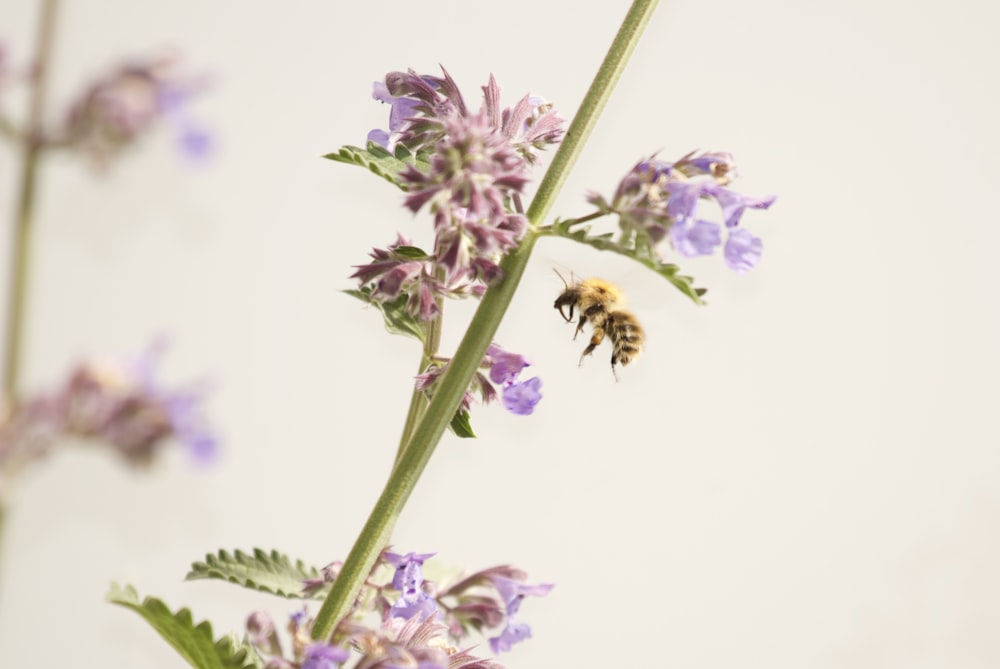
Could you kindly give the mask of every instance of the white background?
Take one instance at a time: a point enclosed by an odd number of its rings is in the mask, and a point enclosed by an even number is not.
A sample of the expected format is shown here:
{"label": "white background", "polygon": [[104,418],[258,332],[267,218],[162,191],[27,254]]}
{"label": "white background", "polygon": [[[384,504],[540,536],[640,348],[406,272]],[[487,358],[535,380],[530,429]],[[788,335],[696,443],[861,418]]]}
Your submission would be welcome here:
{"label": "white background", "polygon": [[[608,194],[633,161],[656,150],[667,159],[697,148],[733,151],[742,169],[738,190],[780,196],[772,211],[747,213],[745,225],[766,243],[760,268],[742,277],[727,271],[718,257],[682,263],[709,291],[710,306],[698,309],[651,272],[620,258],[543,239],[497,340],[533,359],[546,396],[530,419],[480,407],[473,415],[478,441],[443,440],[398,526],[395,545],[472,568],[510,561],[557,588],[521,609],[536,636],[501,660],[513,667],[571,666],[972,668],[1000,666],[1000,430],[997,426],[997,279],[998,79],[1000,10],[991,2],[671,1],[661,5],[553,213],[580,216],[587,188]],[[137,615],[102,602],[110,580],[126,582],[213,621],[218,632],[240,631],[247,612],[264,606],[281,620],[294,605],[216,582],[182,583],[189,563],[218,548],[276,547],[317,566],[345,555],[385,479],[399,433],[418,352],[409,340],[385,336],[377,316],[342,294],[351,266],[401,232],[426,240],[430,223],[401,209],[399,192],[366,172],[318,157],[386,125],[386,109],[370,99],[371,82],[393,69],[448,67],[471,102],[493,71],[509,104],[529,90],[573,114],[629,3],[555,0],[380,2],[72,2],[63,4],[53,76],[52,110],[65,104],[86,78],[126,56],[174,46],[215,84],[194,109],[217,133],[219,149],[212,163],[194,170],[177,161],[166,132],[152,137],[102,177],[68,156],[44,164],[27,338],[26,386],[43,390],[87,353],[136,352],[158,332],[173,337],[163,376],[174,383],[208,374],[216,384],[208,409],[226,444],[216,467],[198,471],[176,449],[148,474],[136,475],[102,452],[70,448],[23,477],[8,515],[0,574],[0,666],[178,667],[182,661]],[[648,352],[614,383],[603,352],[577,369],[581,347],[551,306],[561,286],[552,266],[616,280],[648,330]],[[0,35],[14,60],[24,63],[33,45],[36,4],[20,0],[0,5]],[[0,201],[5,219],[13,210],[14,151],[0,150]],[[456,344],[469,304],[446,314],[445,350]]]}

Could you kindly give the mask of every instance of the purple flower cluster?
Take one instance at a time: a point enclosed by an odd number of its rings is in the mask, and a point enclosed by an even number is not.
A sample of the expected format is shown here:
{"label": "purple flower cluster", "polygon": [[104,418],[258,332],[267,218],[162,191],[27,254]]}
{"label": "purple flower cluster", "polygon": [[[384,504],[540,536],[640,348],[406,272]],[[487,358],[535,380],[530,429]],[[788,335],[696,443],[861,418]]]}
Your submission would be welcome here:
{"label": "purple flower cluster", "polygon": [[[340,624],[329,642],[314,642],[310,635],[314,623],[304,608],[290,616],[287,628],[291,636],[291,654],[286,658],[276,627],[268,614],[256,611],[247,618],[248,639],[266,661],[265,666],[271,669],[336,669],[356,655],[353,669],[451,669],[462,667],[473,669],[503,669],[497,662],[472,655],[469,648],[457,649],[454,644],[465,644],[472,631],[487,634],[494,653],[508,652],[513,645],[531,637],[530,627],[517,619],[521,603],[526,596],[543,596],[551,590],[552,584],[527,585],[525,572],[508,566],[498,566],[471,574],[442,589],[423,578],[423,564],[433,553],[395,553],[386,551],[380,563],[392,567],[392,578],[383,583],[378,566],[365,583],[366,592],[357,600],[358,611]],[[369,610],[377,612],[382,622],[373,628],[362,614]],[[306,592],[315,596],[314,582],[306,583]]]}
{"label": "purple flower cluster", "polygon": [[160,121],[166,121],[174,132],[179,150],[187,158],[200,161],[212,150],[212,135],[189,113],[189,102],[204,87],[204,83],[183,76],[178,72],[174,57],[160,57],[126,63],[90,84],[70,107],[62,129],[53,138],[54,143],[81,150],[100,166],[106,165],[113,156],[134,143]]}
{"label": "purple flower cluster", "polygon": [[[599,194],[591,194],[588,200],[607,213],[618,213],[621,226],[627,233],[644,235],[653,246],[666,238],[675,251],[685,257],[709,255],[722,245],[724,261],[729,268],[738,272],[745,272],[757,265],[762,253],[762,241],[739,226],[745,209],[767,209],[775,200],[774,196],[759,197],[746,196],[727,187],[736,174],[736,167],[731,154],[719,152],[690,153],[674,163],[650,159],[640,161],[621,181],[611,202],[607,202]],[[721,223],[705,218],[705,202],[714,202],[720,213]],[[728,232],[723,242],[723,230]]]}
{"label": "purple flower cluster", "polygon": [[[488,370],[488,377],[482,372],[477,372],[463,398],[459,410],[468,411],[474,398],[474,391],[478,391],[482,404],[488,404],[497,398],[497,391],[493,384],[500,386],[504,408],[515,415],[530,415],[542,397],[540,390],[543,381],[538,377],[533,377],[525,381],[518,381],[519,373],[530,364],[524,356],[507,351],[493,342],[488,348],[485,356],[480,366],[481,370]],[[438,360],[426,371],[416,377],[416,389],[432,394],[434,385],[447,368],[448,360]]]}
{"label": "purple flower cluster", "polygon": [[456,85],[445,70],[440,78],[411,72],[390,72],[383,82],[375,82],[374,98],[391,105],[389,130],[372,130],[368,139],[390,150],[397,144],[407,147],[421,162],[408,164],[398,177],[408,194],[404,205],[415,213],[425,208],[434,216],[434,250],[421,258],[399,257],[400,236],[395,246],[373,251],[370,265],[357,267],[354,276],[363,286],[372,286],[372,298],[383,301],[395,299],[401,292],[407,295],[411,313],[427,321],[440,311],[435,302],[440,297],[480,296],[487,285],[502,276],[498,263],[503,254],[516,247],[527,230],[527,220],[513,204],[529,180],[529,172],[538,150],[561,140],[563,120],[545,101],[527,95],[511,108],[500,109],[498,86],[493,76],[484,88],[484,104],[478,112],[471,113]]}
{"label": "purple flower cluster", "polygon": [[217,439],[209,429],[201,411],[202,393],[197,389],[167,390],[155,380],[154,367],[162,348],[159,344],[155,346],[134,360],[91,360],[77,367],[57,391],[10,404],[0,416],[0,479],[8,478],[25,465],[46,455],[63,438],[81,438],[110,446],[132,464],[148,464],[162,445],[172,438],[184,444],[198,461],[209,461],[217,451]]}

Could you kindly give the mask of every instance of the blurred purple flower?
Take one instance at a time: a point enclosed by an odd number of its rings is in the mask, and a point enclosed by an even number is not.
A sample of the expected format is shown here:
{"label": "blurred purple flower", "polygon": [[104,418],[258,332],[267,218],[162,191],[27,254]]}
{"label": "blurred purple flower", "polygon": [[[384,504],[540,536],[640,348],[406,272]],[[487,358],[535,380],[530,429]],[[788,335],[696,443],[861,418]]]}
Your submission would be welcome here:
{"label": "blurred purple flower", "polygon": [[312,644],[306,648],[304,659],[301,665],[301,669],[336,669],[340,664],[348,659],[350,653],[345,649],[332,646],[322,642],[318,642]]}
{"label": "blurred purple flower", "polygon": [[756,266],[762,256],[762,242],[745,229],[732,229],[724,249],[725,262],[730,269],[743,274]]}
{"label": "blurred purple flower", "polygon": [[671,244],[682,255],[686,257],[692,257],[711,254],[721,243],[721,230],[718,224],[707,221],[687,219],[680,219],[674,223],[669,232]]}
{"label": "blurred purple flower", "polygon": [[167,389],[155,377],[154,368],[163,350],[163,343],[155,343],[143,354],[131,360],[90,360],[75,369],[61,388],[52,393],[28,397],[0,416],[0,475],[8,476],[29,462],[44,456],[62,439],[77,437],[110,446],[132,464],[148,464],[166,442],[173,438],[185,445],[198,462],[210,461],[217,453],[218,441],[202,414],[202,391],[197,389]]}
{"label": "blurred purple flower", "polygon": [[544,596],[553,588],[553,584],[544,584],[530,585],[511,579],[500,576],[493,576],[492,581],[505,604],[507,623],[503,631],[497,636],[490,639],[490,646],[494,653],[508,652],[514,644],[531,637],[531,629],[527,624],[518,622],[516,618],[523,600],[527,596]]}
{"label": "blurred purple flower", "polygon": [[543,381],[538,377],[533,377],[527,381],[511,383],[504,386],[502,392],[502,399],[505,409],[516,415],[529,415],[533,413],[535,407],[542,397],[539,391]]}
{"label": "blurred purple flower", "polygon": [[125,148],[135,143],[161,120],[174,130],[177,147],[185,158],[200,161],[211,153],[213,146],[212,134],[190,114],[190,101],[205,88],[204,81],[180,74],[174,57],[166,56],[129,62],[93,82],[72,104],[62,127],[50,140],[57,145],[79,149],[86,154],[99,166],[104,167]]}

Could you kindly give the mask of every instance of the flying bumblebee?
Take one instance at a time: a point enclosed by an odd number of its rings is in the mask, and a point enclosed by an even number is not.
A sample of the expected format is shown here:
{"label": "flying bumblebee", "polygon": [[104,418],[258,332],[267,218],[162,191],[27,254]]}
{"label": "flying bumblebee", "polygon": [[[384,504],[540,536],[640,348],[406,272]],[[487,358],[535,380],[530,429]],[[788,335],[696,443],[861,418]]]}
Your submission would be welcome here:
{"label": "flying bumblebee", "polygon": [[636,317],[630,312],[623,309],[624,297],[621,290],[612,283],[596,278],[576,282],[571,285],[560,275],[566,289],[556,298],[554,306],[568,323],[573,320],[575,310],[579,312],[579,318],[573,339],[581,332],[585,323],[590,322],[592,329],[591,341],[580,356],[580,363],[600,345],[606,336],[612,344],[611,364],[613,375],[617,381],[616,364],[627,365],[641,353],[644,341],[644,332]]}

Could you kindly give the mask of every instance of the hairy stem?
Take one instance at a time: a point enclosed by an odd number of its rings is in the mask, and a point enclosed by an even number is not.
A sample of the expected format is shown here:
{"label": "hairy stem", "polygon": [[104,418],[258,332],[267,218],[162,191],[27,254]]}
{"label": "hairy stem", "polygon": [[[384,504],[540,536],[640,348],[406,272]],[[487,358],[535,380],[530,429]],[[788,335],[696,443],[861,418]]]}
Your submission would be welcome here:
{"label": "hairy stem", "polygon": [[312,631],[313,639],[329,638],[336,626],[350,611],[364,582],[390,538],[395,523],[441,437],[455,413],[513,297],[539,235],[536,230],[540,221],[544,220],[593,127],[655,7],[658,0],[635,0],[549,167],[528,210],[531,229],[517,250],[507,255],[502,262],[503,279],[485,294],[455,355],[439,382],[433,397],[391,473],[382,492],[318,614]]}
{"label": "hairy stem", "polygon": [[9,290],[5,340],[3,384],[3,392],[12,402],[18,397],[20,369],[23,355],[22,346],[31,255],[32,226],[38,170],[42,148],[42,137],[48,75],[51,58],[58,0],[43,0],[39,25],[26,131],[21,138],[22,156],[19,188],[15,210],[11,249]]}

